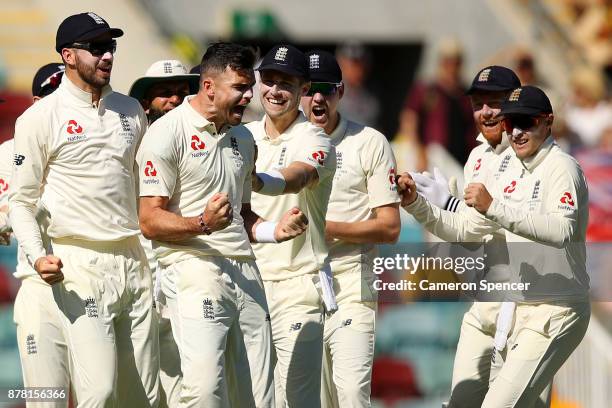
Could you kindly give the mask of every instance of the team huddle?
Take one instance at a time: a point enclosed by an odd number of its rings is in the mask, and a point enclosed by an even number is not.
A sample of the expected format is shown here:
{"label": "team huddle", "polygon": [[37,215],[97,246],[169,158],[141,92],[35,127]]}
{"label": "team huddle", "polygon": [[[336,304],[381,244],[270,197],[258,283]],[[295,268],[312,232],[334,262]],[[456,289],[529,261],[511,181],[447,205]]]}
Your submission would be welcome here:
{"label": "team huddle", "polygon": [[[584,241],[588,218],[586,181],[578,164],[556,145],[550,131],[554,117],[548,97],[538,88],[523,86],[507,67],[489,66],[478,72],[469,91],[481,144],[473,150],[465,167],[466,192],[460,194],[439,174],[400,173],[385,135],[337,113],[344,91],[341,69],[332,53],[316,50],[304,53],[292,45],[275,45],[258,64],[251,48],[232,43],[214,43],[206,50],[197,74],[190,74],[178,60],[157,61],[132,86],[128,96],[113,91],[109,84],[119,30],[92,12],[68,16],[57,29],[56,48],[63,62],[42,67],[33,82],[34,104],[17,120],[14,139],[0,145],[0,178],[10,187],[0,192],[0,231],[11,231],[19,242],[17,276],[22,282],[15,303],[15,320],[25,387],[70,388],[75,407],[369,407],[377,307],[372,281],[376,244],[396,242],[400,229],[400,205],[426,229],[448,242],[495,243],[508,254],[490,253],[488,271],[500,281],[515,280],[513,242],[531,242],[555,248],[570,272],[566,283],[545,299],[507,299],[503,302],[475,302],[464,317],[455,362],[449,407],[532,407],[549,405],[551,379],[583,338],[590,317]],[[252,98],[259,98],[265,113],[261,119],[243,125],[243,115]],[[66,401],[28,402],[28,406],[69,406]],[[540,270],[531,283],[545,282],[548,272]],[[542,259],[528,259],[532,266],[537,269]],[[259,95],[253,94],[257,71]]]}

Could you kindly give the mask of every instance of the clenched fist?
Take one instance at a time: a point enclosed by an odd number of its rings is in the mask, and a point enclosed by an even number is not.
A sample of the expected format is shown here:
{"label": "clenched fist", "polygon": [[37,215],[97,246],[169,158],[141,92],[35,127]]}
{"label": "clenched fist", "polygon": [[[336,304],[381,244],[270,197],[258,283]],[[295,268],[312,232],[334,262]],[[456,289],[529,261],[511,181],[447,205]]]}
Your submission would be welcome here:
{"label": "clenched fist", "polygon": [[417,187],[415,182],[412,178],[409,173],[405,172],[397,177],[398,194],[399,193],[401,197],[401,206],[404,207],[412,203],[416,200],[417,196]]}
{"label": "clenched fist", "polygon": [[35,262],[34,267],[36,271],[44,281],[50,285],[63,281],[64,276],[61,270],[63,266],[62,261],[57,257],[52,255],[48,255],[43,257],[38,258]]}
{"label": "clenched fist", "polygon": [[466,205],[473,207],[481,213],[484,214],[489,208],[493,200],[492,196],[490,194],[486,188],[483,183],[470,183],[465,190],[464,200]]}
{"label": "clenched fist", "polygon": [[224,229],[229,226],[233,218],[233,213],[232,206],[229,200],[227,193],[215,193],[207,203],[204,213],[203,219],[212,232]]}
{"label": "clenched fist", "polygon": [[300,209],[296,207],[294,207],[286,212],[277,224],[274,233],[274,237],[277,242],[283,242],[294,238],[302,234],[306,231],[308,224],[308,219]]}

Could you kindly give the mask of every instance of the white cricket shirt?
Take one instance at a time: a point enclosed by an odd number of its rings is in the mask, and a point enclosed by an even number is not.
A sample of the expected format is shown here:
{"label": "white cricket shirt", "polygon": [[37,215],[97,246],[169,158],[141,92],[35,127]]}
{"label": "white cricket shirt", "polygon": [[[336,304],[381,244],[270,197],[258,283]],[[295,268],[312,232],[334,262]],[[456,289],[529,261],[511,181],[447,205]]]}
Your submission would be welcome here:
{"label": "white cricket shirt", "polygon": [[147,120],[141,105],[133,98],[114,92],[109,85],[104,87],[98,105],[92,104],[92,95],[80,89],[64,75],[58,90],[28,108],[18,119],[16,124],[12,184],[9,200],[11,219],[14,231],[31,264],[38,258],[46,254],[35,218],[36,204],[40,198],[50,214],[49,237],[54,238],[70,238],[94,241],[111,241],[120,240],[139,233],[134,168],[136,151],[147,125]]}
{"label": "white cricket shirt", "polygon": [[178,242],[152,241],[157,260],[166,267],[175,262],[203,255],[253,258],[253,254],[240,212],[243,204],[250,202],[251,186],[251,174],[254,163],[255,146],[251,133],[235,129],[222,128],[218,133],[214,124],[195,111],[189,102],[194,96],[185,97],[182,104],[153,123],[144,138],[138,155],[140,196],[160,196],[169,198],[167,210],[185,217],[194,217],[202,213],[208,201],[215,193],[226,192],[233,209],[233,220],[229,226],[208,236],[203,234]]}
{"label": "white cricket shirt", "polygon": [[[336,170],[328,206],[327,220],[341,222],[354,222],[365,221],[371,217],[373,208],[400,202],[395,180],[396,172],[396,162],[391,148],[384,135],[372,128],[347,120],[341,116],[338,125],[329,137],[336,150]],[[329,245],[329,254],[330,264],[334,273],[339,273],[350,269],[362,262],[366,262],[375,256],[375,244],[355,244],[336,239]]]}
{"label": "white cricket shirt", "polygon": [[258,154],[255,169],[259,172],[288,167],[292,162],[302,162],[314,167],[318,173],[319,181],[314,187],[302,189],[298,194],[287,194],[276,196],[268,196],[256,193],[252,194],[251,203],[253,211],[266,220],[275,221],[279,220],[285,212],[295,206],[299,207],[310,221],[305,233],[291,240],[281,243],[257,243],[253,245],[257,263],[263,280],[282,280],[318,271],[325,261],[328,251],[324,236],[326,216],[336,163],[335,150],[323,130],[310,123],[301,111],[297,118],[286,131],[275,139],[270,139],[265,132],[265,115],[262,120],[249,123],[244,128],[251,132],[257,144]]}

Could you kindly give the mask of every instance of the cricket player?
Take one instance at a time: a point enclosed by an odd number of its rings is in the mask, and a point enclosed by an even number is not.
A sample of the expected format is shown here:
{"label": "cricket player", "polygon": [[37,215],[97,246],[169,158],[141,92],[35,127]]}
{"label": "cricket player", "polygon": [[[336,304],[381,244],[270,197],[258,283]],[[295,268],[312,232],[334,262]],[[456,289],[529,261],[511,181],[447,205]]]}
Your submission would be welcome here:
{"label": "cricket player", "polygon": [[[578,345],[586,332],[590,315],[588,296],[589,279],[586,270],[585,236],[588,219],[588,195],[586,181],[579,164],[557,146],[551,134],[551,128],[554,117],[549,99],[538,87],[524,86],[514,90],[502,104],[500,115],[512,149],[507,171],[496,180],[484,183],[470,183],[465,190],[465,203],[477,211],[452,213],[441,211],[434,216],[428,203],[417,196],[414,184],[405,173],[398,182],[406,209],[420,219],[439,216],[439,227],[465,241],[476,240],[480,236],[503,228],[508,246],[510,282],[529,282],[528,291],[506,293],[507,300],[517,303],[504,348],[494,348],[488,389],[481,407],[499,407],[532,406],[551,381],[555,373]],[[452,396],[448,407],[456,406]]]}
{"label": "cricket player", "polygon": [[258,150],[256,165],[257,174],[254,179],[252,205],[254,211],[267,219],[277,219],[286,211],[297,206],[303,210],[309,221],[307,232],[294,240],[277,245],[266,243],[254,244],[253,248],[262,277],[270,310],[273,340],[277,358],[275,373],[277,406],[314,408],[320,406],[323,321],[323,307],[319,275],[328,252],[325,240],[325,219],[335,168],[335,150],[322,129],[312,124],[299,110],[300,98],[307,93],[310,85],[307,59],[301,51],[290,45],[275,45],[264,57],[258,69],[260,76],[260,98],[266,114],[261,120],[249,123],[246,127],[254,136]]}
{"label": "cricket player", "polygon": [[[470,154],[464,169],[464,183],[493,181],[506,171],[511,155],[508,138],[504,137],[504,131],[499,114],[503,100],[516,88],[520,86],[520,81],[512,70],[499,66],[489,66],[482,69],[476,74],[468,91],[473,111],[474,121],[480,132],[477,139],[480,143]],[[461,407],[468,407],[481,404],[487,391],[490,373],[490,363],[494,346],[501,303],[498,297],[481,296],[482,302],[475,302],[466,313],[462,322],[461,332],[454,363],[451,396],[454,406]],[[432,204],[447,211],[466,211],[470,209],[464,203],[450,194],[446,181],[435,168],[434,173],[435,179],[419,174],[412,174],[417,184],[417,191]],[[504,230],[499,230],[476,239],[486,242],[488,272],[486,277],[488,281],[496,281],[503,282],[508,280],[508,262],[506,238]],[[437,218],[431,218],[428,223],[420,219],[426,229],[451,243],[456,241],[455,235],[445,236],[443,228],[437,228]],[[482,277],[472,276],[469,280],[476,281]],[[513,308],[513,305],[505,305],[504,309]]]}
{"label": "cricket player", "polygon": [[[147,70],[144,76],[136,80],[130,88],[129,95],[139,100],[147,116],[149,125],[182,103],[185,96],[197,93],[199,85],[199,75],[188,73],[186,67],[178,60],[161,60],[153,63]],[[161,390],[160,397],[160,407],[178,407],[182,377],[179,351],[173,336],[168,312],[161,291],[161,284],[157,271],[157,261],[154,254],[151,241],[139,235],[143,247],[147,256],[149,267],[152,273],[154,285],[154,292],[159,321],[160,377]]]}
{"label": "cricket player", "polygon": [[265,221],[254,214],[249,205],[255,157],[255,144],[251,135],[243,129],[235,132],[230,126],[239,124],[246,107],[252,97],[254,53],[248,48],[230,43],[216,43],[209,47],[202,59],[200,89],[196,95],[186,97],[181,105],[155,122],[145,136],[139,155],[140,171],[140,221],[143,235],[152,241],[160,267],[163,292],[167,299],[173,331],[180,353],[183,376],[179,407],[226,407],[230,406],[271,407],[274,403],[273,363],[271,343],[270,320],[264,290],[249,241],[284,241],[302,234],[306,228],[306,219],[300,210],[294,207],[279,216],[280,222]]}
{"label": "cricket player", "polygon": [[[68,400],[70,389],[71,364],[66,340],[63,333],[59,310],[54,300],[51,287],[45,283],[28,263],[22,248],[18,246],[18,257],[17,270],[13,275],[22,281],[14,305],[14,318],[17,330],[17,338],[20,355],[24,387],[51,387],[63,389],[64,397],[52,402],[29,402],[28,407],[68,407]],[[64,64],[50,63],[41,67],[34,76],[32,87],[32,94],[34,103],[56,90],[60,83],[64,70]],[[10,139],[0,146],[0,205],[5,206],[8,212],[8,190],[10,185],[13,156],[14,139]],[[42,230],[48,228],[49,220],[44,210],[37,213],[37,220]],[[48,236],[41,231],[45,247],[49,245]]]}
{"label": "cricket player", "polygon": [[[74,369],[74,385],[79,406],[88,407],[126,406],[153,407],[158,406],[158,350],[157,321],[153,310],[151,277],[143,250],[139,242],[134,166],[137,147],[147,126],[145,113],[136,100],[113,91],[109,85],[117,37],[123,34],[122,30],[110,27],[102,17],[90,12],[70,16],[59,25],[56,38],[56,50],[62,57],[66,72],[58,89],[28,109],[16,122],[12,183],[9,196],[10,219],[16,236],[29,263],[51,288]],[[35,216],[39,199],[49,215],[50,222],[47,233],[51,240],[51,248],[45,247]]]}
{"label": "cricket player", "polygon": [[323,129],[336,149],[337,165],[326,217],[326,236],[331,243],[328,257],[334,279],[334,288],[338,310],[326,314],[324,325],[323,377],[321,398],[323,407],[370,407],[372,365],[374,355],[375,323],[377,298],[372,287],[373,275],[371,268],[376,252],[375,244],[396,242],[400,231],[399,204],[400,200],[395,182],[396,164],[392,150],[385,136],[374,129],[346,119],[338,113],[339,103],[344,93],[341,70],[334,56],[326,51],[312,51],[307,53],[311,86],[306,95],[301,98],[301,105],[310,122]]}

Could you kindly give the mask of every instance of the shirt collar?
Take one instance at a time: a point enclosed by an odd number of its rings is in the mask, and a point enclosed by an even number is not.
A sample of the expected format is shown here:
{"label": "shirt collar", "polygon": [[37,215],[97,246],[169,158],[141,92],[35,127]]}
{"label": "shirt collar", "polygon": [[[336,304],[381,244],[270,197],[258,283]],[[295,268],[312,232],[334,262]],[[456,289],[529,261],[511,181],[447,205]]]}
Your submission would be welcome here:
{"label": "shirt collar", "polygon": [[336,127],[329,136],[332,141],[334,142],[338,141],[338,142],[344,138],[348,125],[348,121],[341,115],[339,115],[339,119],[338,123]]}
{"label": "shirt collar", "polygon": [[307,121],[307,119],[302,111],[298,111],[298,114],[296,118],[286,130],[275,139],[270,139],[266,132],[265,128],[266,114],[261,121],[260,124],[262,130],[262,134],[264,135],[263,139],[266,140],[272,144],[277,144],[289,140],[293,137],[293,131],[297,125]]}
{"label": "shirt collar", "polygon": [[[206,130],[212,135],[217,135],[217,131],[216,127],[214,123],[209,121],[202,115],[193,108],[189,101],[193,99],[197,95],[190,95],[185,97],[182,103],[182,106],[190,123],[200,131],[202,130]],[[223,130],[227,127],[224,127],[220,130]]]}
{"label": "shirt collar", "polygon": [[551,134],[545,140],[540,147],[537,153],[533,156],[531,156],[523,160],[519,160],[527,170],[532,171],[544,160],[551,150],[556,144]]}
{"label": "shirt collar", "polygon": [[[60,87],[71,95],[79,101],[84,103],[86,106],[90,106],[97,107],[92,100],[92,93],[85,91],[80,88],[69,79],[67,75],[63,75]],[[102,89],[100,100],[98,106],[103,102],[104,98],[113,92],[113,91],[110,85],[105,85]]]}

